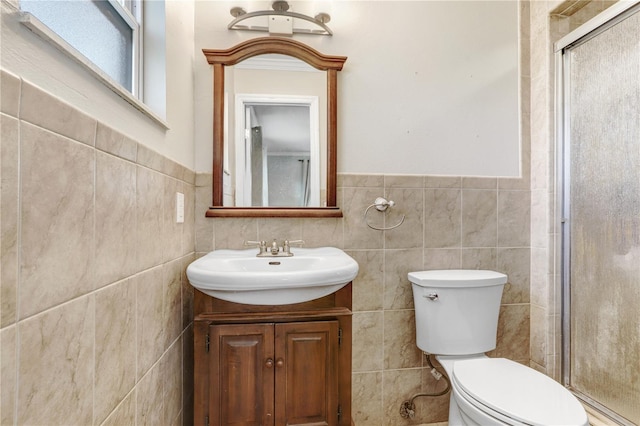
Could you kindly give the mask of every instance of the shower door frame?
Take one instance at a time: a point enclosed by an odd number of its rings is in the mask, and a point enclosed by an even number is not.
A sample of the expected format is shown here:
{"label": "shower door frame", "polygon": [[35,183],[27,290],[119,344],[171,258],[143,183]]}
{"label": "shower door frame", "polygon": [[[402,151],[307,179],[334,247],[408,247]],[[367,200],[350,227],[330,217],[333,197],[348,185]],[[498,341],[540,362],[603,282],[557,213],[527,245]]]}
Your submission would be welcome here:
{"label": "shower door frame", "polygon": [[636,426],[595,400],[581,393],[571,386],[571,318],[570,314],[571,306],[570,276],[571,272],[570,255],[570,183],[570,128],[567,124],[571,106],[565,100],[569,98],[570,82],[567,77],[570,71],[569,55],[565,54],[568,50],[597,36],[635,13],[640,13],[640,0],[631,2],[621,1],[613,5],[575,30],[554,43],[555,71],[555,92],[556,166],[557,205],[559,206],[560,242],[561,317],[561,343],[561,371],[562,383],[582,401],[623,426]]}

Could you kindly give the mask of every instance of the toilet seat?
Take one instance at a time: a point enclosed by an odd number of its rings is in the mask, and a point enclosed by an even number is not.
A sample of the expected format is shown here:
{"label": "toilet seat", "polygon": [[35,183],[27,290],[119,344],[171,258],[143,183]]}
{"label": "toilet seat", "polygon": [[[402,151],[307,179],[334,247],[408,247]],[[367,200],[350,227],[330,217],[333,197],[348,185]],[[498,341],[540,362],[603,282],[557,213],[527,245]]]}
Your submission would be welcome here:
{"label": "toilet seat", "polygon": [[581,404],[569,391],[549,377],[530,368],[504,358],[476,358],[457,361],[453,364],[452,380],[465,400],[488,415],[511,424],[520,424],[536,426],[561,425],[569,426],[574,425],[579,426],[588,425],[588,420]]}

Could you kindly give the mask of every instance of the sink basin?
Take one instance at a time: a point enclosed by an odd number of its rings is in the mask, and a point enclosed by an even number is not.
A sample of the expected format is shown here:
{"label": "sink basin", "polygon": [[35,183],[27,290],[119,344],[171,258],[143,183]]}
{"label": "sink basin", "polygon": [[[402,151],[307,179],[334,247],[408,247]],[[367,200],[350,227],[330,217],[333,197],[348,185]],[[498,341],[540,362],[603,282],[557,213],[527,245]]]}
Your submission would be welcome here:
{"label": "sink basin", "polygon": [[328,295],[340,289],[356,277],[358,270],[357,262],[341,250],[333,247],[319,248],[291,248],[292,257],[256,257],[257,249],[235,250],[215,250],[193,262],[187,267],[187,275],[191,285],[204,293],[220,299],[238,303],[257,305],[279,305],[305,302]]}

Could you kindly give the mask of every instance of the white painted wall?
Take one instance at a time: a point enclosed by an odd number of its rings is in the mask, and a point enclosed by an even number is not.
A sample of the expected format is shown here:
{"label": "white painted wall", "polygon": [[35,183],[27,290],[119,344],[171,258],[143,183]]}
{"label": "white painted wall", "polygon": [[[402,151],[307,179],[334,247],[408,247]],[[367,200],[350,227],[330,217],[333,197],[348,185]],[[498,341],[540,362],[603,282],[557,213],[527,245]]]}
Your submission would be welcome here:
{"label": "white painted wall", "polygon": [[[362,173],[435,174],[493,176],[519,176],[520,155],[518,111],[518,2],[511,1],[368,1],[292,2],[292,10],[314,15],[318,10],[304,9],[311,4],[330,4],[332,37],[297,35],[293,37],[325,53],[349,57],[339,77],[339,172]],[[196,171],[210,171],[212,152],[212,71],[201,52],[202,48],[228,48],[244,40],[266,34],[226,30],[231,6],[242,5],[249,11],[270,8],[270,2],[224,1],[197,1],[195,5],[195,83]]]}
{"label": "white painted wall", "polygon": [[[339,1],[329,2],[334,37],[295,35],[297,39],[325,53],[350,57],[339,77],[339,172],[364,173],[439,174],[495,176],[517,176],[519,172],[517,1],[465,1]],[[271,2],[166,0],[166,120],[170,128],[166,130],[135,109],[75,63],[14,20],[15,1],[2,0],[2,30],[1,63],[3,68],[32,82],[134,139],[196,171],[210,171],[212,154],[212,71],[201,52],[201,48],[225,48],[261,34],[226,30],[231,5],[243,5],[249,10],[269,7]],[[292,10],[315,14],[294,1]],[[324,2],[304,2],[304,7]]]}
{"label": "white painted wall", "polygon": [[[194,4],[192,0],[178,1],[167,1],[164,5],[166,25],[166,40],[163,47],[161,42],[157,48],[165,49],[166,63],[166,121],[168,130],[139,111],[112,91],[81,66],[63,54],[52,45],[33,33],[17,21],[17,0],[2,0],[1,63],[2,68],[38,86],[129,137],[190,168],[194,168],[194,105],[193,100],[194,22]],[[156,102],[162,97],[155,93],[149,93]],[[163,4],[151,2],[152,9]],[[165,84],[162,78],[153,84]],[[153,89],[153,85],[144,87],[148,91]]]}

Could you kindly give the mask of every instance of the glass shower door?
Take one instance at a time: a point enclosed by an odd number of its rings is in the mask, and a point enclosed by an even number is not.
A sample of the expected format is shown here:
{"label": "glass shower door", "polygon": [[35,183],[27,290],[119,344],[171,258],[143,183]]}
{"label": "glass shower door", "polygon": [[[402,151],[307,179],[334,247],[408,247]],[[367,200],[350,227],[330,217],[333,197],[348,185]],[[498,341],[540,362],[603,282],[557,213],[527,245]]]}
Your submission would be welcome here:
{"label": "glass shower door", "polygon": [[640,13],[627,13],[625,18],[578,41],[563,50],[564,122],[565,206],[564,215],[566,219],[564,233],[565,257],[565,313],[570,319],[565,322],[570,339],[565,346],[565,381],[577,395],[622,423],[640,424]]}

